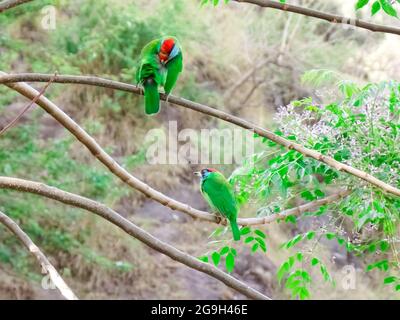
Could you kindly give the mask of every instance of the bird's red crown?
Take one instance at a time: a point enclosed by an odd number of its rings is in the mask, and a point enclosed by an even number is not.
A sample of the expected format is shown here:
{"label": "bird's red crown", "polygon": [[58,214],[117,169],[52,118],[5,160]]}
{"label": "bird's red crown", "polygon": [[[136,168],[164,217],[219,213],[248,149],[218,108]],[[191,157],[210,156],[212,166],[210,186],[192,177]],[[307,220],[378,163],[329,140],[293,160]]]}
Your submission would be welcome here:
{"label": "bird's red crown", "polygon": [[175,44],[174,39],[170,38],[166,38],[162,43],[160,48],[159,57],[160,61],[165,63],[169,58],[169,56]]}
{"label": "bird's red crown", "polygon": [[161,46],[160,50],[162,53],[169,54],[172,50],[175,44],[174,39],[170,38],[168,38],[164,40]]}

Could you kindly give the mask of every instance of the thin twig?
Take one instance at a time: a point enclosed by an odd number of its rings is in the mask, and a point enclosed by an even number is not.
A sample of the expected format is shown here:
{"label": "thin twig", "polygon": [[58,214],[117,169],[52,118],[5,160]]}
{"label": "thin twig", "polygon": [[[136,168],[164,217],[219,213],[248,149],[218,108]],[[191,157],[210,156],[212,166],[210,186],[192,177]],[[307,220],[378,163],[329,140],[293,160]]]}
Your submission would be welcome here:
{"label": "thin twig", "polygon": [[78,300],[77,296],[73,292],[65,282],[57,271],[47,258],[42,252],[33,242],[30,238],[18,225],[18,224],[5,214],[0,211],[0,223],[7,227],[23,244],[29,251],[38,261],[43,269],[49,276],[51,280],[60,292],[63,297],[68,300]]}
{"label": "thin twig", "polygon": [[46,90],[54,80],[56,73],[54,75],[49,81],[41,90],[38,95],[34,97],[28,105],[17,115],[15,119],[14,119],[1,130],[0,131],[0,136],[6,132],[9,129],[14,126],[23,115],[30,109],[45,92]]}
{"label": "thin twig", "polygon": [[229,287],[239,292],[250,299],[270,300],[270,298],[247,285],[210,264],[205,263],[194,257],[164,242],[150,234],[105,205],[90,199],[52,187],[48,186],[44,184],[31,181],[7,177],[0,177],[0,188],[13,190],[31,193],[42,196],[76,207],[84,209],[95,214],[107,220],[138,240],[155,250],[191,268],[206,274],[222,282]]}
{"label": "thin twig", "polygon": [[395,34],[400,36],[400,28],[370,23],[366,21],[359,19],[350,18],[334,14],[327,13],[320,11],[280,2],[276,1],[266,0],[233,0],[241,3],[248,3],[257,5],[263,7],[275,9],[288,12],[291,12],[327,21],[330,23],[348,25],[368,30],[374,32]]}
{"label": "thin twig", "polygon": [[[400,189],[390,185],[363,171],[338,161],[315,150],[307,148],[301,145],[277,135],[270,131],[239,117],[234,116],[217,109],[181,98],[169,95],[169,103],[197,111],[220,119],[252,131],[262,137],[264,137],[288,149],[293,149],[307,157],[312,158],[329,166],[339,171],[345,172],[363,180],[393,195],[400,196]],[[85,132],[71,119],[54,104],[44,97],[40,97],[38,104],[54,117],[92,151],[95,156],[110,168],[111,164],[107,165],[104,161],[105,154],[110,161],[114,161],[112,167],[118,166],[113,159],[102,151],[92,138]],[[136,86],[111,80],[90,76],[85,76],[57,75],[53,82],[62,83],[70,83],[91,85],[110,88],[134,93],[140,95],[142,94],[141,90]],[[24,74],[8,75],[0,70],[0,82],[19,92],[27,98],[31,99],[38,93],[33,88],[24,83],[17,84],[13,82],[30,81],[35,81],[44,82],[48,81],[52,75],[44,74]],[[161,203],[171,208],[186,212],[182,204],[175,201],[169,206],[168,200],[164,195],[158,198]],[[124,175],[117,175],[122,179],[129,184],[131,175],[125,171]],[[165,101],[167,97],[165,94],[160,94],[160,98]],[[141,186],[145,187],[142,192],[146,194],[147,186]],[[204,215],[204,212],[196,210],[200,215]],[[119,172],[121,168],[119,165]]]}
{"label": "thin twig", "polygon": [[282,219],[292,215],[298,216],[306,212],[310,212],[315,209],[327,204],[333,203],[336,201],[346,197],[351,194],[351,190],[343,190],[327,197],[310,202],[293,208],[276,213],[263,217],[242,219],[238,219],[238,223],[241,225],[257,225],[268,224],[273,222],[279,219]]}

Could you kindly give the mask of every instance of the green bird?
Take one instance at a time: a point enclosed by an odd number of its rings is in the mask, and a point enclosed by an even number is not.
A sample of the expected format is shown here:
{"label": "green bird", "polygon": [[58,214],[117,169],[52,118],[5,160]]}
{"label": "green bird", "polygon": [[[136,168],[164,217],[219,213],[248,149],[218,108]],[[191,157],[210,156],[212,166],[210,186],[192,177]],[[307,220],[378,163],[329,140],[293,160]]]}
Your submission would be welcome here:
{"label": "green bird", "polygon": [[212,168],[208,168],[194,173],[201,178],[200,183],[200,187],[202,194],[213,210],[224,217],[229,220],[233,235],[234,240],[236,241],[240,240],[240,232],[237,223],[238,207],[232,186],[223,175],[223,174]]}
{"label": "green bird", "polygon": [[143,86],[145,103],[145,112],[149,115],[158,113],[160,109],[160,98],[158,88],[159,86],[163,86],[166,94],[169,95],[175,85],[178,78],[183,69],[183,59],[181,47],[177,39],[171,36],[167,36],[150,42],[142,49],[140,57],[140,63],[136,73],[136,79],[137,83]]}

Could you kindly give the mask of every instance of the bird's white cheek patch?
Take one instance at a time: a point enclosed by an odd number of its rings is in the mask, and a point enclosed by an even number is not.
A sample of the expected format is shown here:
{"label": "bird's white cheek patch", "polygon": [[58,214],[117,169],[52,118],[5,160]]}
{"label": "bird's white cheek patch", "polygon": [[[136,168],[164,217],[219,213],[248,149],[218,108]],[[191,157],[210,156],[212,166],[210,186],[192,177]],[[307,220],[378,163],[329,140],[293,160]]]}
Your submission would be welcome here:
{"label": "bird's white cheek patch", "polygon": [[179,49],[177,45],[174,45],[174,46],[171,52],[170,53],[168,61],[172,59],[178,55],[179,51]]}

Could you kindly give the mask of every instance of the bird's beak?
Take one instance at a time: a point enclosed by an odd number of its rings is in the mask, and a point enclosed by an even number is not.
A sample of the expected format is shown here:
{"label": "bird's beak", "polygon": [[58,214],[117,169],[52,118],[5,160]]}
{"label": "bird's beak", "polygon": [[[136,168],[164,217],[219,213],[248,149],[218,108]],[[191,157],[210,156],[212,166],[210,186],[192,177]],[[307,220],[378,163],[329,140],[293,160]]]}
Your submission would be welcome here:
{"label": "bird's beak", "polygon": [[194,175],[199,176],[201,176],[201,172],[194,172]]}

